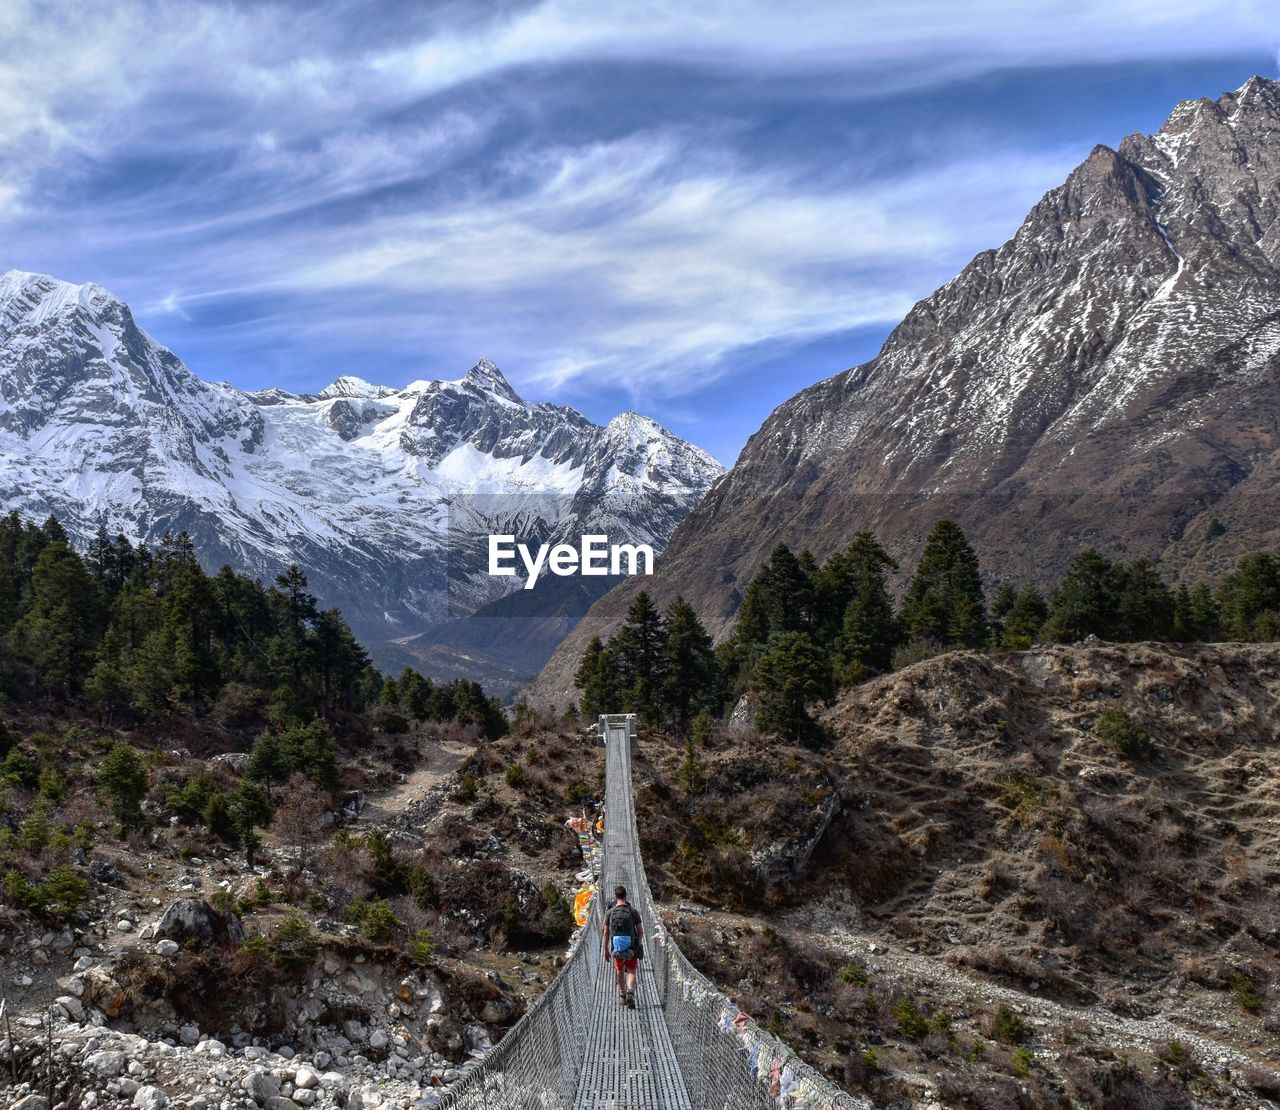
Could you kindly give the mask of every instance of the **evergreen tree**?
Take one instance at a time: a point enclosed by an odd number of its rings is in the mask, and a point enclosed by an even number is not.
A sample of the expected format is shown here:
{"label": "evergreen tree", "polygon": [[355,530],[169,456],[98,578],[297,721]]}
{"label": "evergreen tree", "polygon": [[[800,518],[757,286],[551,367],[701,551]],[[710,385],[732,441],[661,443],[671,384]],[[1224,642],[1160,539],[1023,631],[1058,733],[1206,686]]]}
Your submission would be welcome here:
{"label": "evergreen tree", "polygon": [[898,638],[898,627],[894,616],[887,578],[889,572],[897,569],[897,565],[870,532],[861,532],[846,552],[832,558],[823,569],[827,596],[833,604],[844,598],[845,605],[840,631],[834,642],[835,665],[843,683],[857,682],[870,675],[888,670]]}
{"label": "evergreen tree", "polygon": [[955,520],[944,519],[938,522],[927,538],[922,556],[905,594],[901,614],[903,628],[910,639],[951,647],[977,647],[984,644],[987,636],[985,607],[980,570],[976,555]]}
{"label": "evergreen tree", "polygon": [[113,628],[108,629],[99,646],[95,663],[85,683],[85,695],[90,705],[96,709],[102,722],[109,726],[115,713],[127,707],[130,701],[130,690],[122,664],[118,638]]}
{"label": "evergreen tree", "polygon": [[1049,615],[1045,630],[1047,637],[1056,642],[1076,642],[1093,635],[1101,639],[1113,639],[1118,626],[1118,611],[1120,584],[1115,566],[1095,549],[1088,549],[1076,558],[1067,574],[1051,594]]}
{"label": "evergreen tree", "polygon": [[[269,751],[263,755],[264,766],[280,773],[266,775],[266,782],[285,782],[292,773],[301,773],[318,786],[328,790],[334,790],[338,783],[338,773],[335,759],[333,737],[327,725],[323,721],[315,720],[306,725],[295,726],[282,733],[276,745],[278,756]],[[260,776],[250,773],[250,777],[261,780]],[[259,750],[255,744],[254,755]]]}
{"label": "evergreen tree", "polygon": [[1001,582],[996,589],[989,608],[989,634],[992,645],[998,647],[1003,643],[1004,623],[1017,598],[1017,589],[1008,582]]}
{"label": "evergreen tree", "polygon": [[1118,589],[1116,621],[1116,631],[1120,639],[1130,642],[1146,640],[1168,640],[1174,633],[1176,615],[1174,596],[1151,561],[1145,558],[1138,558],[1126,567],[1117,568]]}
{"label": "evergreen tree", "polygon": [[30,580],[31,606],[17,628],[18,641],[46,686],[68,690],[76,689],[91,667],[93,654],[101,629],[101,603],[96,584],[79,557],[63,540],[53,539],[44,548],[33,566]]}
{"label": "evergreen tree", "polygon": [[714,720],[709,710],[703,709],[694,719],[691,731],[691,739],[696,751],[702,751],[708,748],[714,731]]}
{"label": "evergreen tree", "polygon": [[273,784],[284,783],[293,767],[289,756],[275,733],[268,731],[262,733],[252,748],[244,770],[246,778],[266,784],[268,798]]}
{"label": "evergreen tree", "polygon": [[589,718],[616,711],[622,703],[617,671],[616,653],[611,653],[597,635],[589,643],[575,675],[575,686],[582,691],[579,702],[582,715]]}
{"label": "evergreen tree", "polygon": [[1174,638],[1180,642],[1212,642],[1222,638],[1221,615],[1214,594],[1207,585],[1202,583],[1190,589],[1184,583],[1176,592],[1174,605],[1175,617]]}
{"label": "evergreen tree", "polygon": [[695,713],[719,705],[721,698],[719,666],[711,639],[692,606],[681,597],[676,597],[665,614],[665,638],[661,668],[663,685],[662,698],[663,716],[673,724],[679,734],[686,733]]}
{"label": "evergreen tree", "polygon": [[1243,556],[1233,571],[1223,580],[1217,596],[1224,631],[1232,640],[1246,642],[1263,642],[1280,638],[1280,560],[1267,552]]}
{"label": "evergreen tree", "polygon": [[270,604],[276,618],[276,634],[268,650],[273,672],[278,682],[288,682],[296,692],[301,692],[304,671],[309,663],[310,633],[317,616],[317,599],[307,591],[308,580],[295,563],[284,573],[277,576],[275,586],[270,593]]}
{"label": "evergreen tree", "polygon": [[[1027,583],[1015,592],[1009,587],[1012,598],[1002,615],[997,646],[1003,651],[1025,650],[1038,640],[1048,616],[1049,609],[1045,598],[1034,584]],[[1002,599],[1002,607],[1006,603],[1007,599]]]}
{"label": "evergreen tree", "polygon": [[706,777],[705,770],[698,756],[698,748],[691,733],[687,738],[685,744],[685,757],[678,770],[678,780],[685,795],[697,795],[704,792],[706,785]]}
{"label": "evergreen tree", "polygon": [[172,634],[162,627],[150,633],[130,655],[130,664],[126,672],[133,705],[145,713],[158,716],[168,712],[174,684],[172,666],[175,653]]}
{"label": "evergreen tree", "polygon": [[649,724],[659,724],[663,676],[662,669],[665,645],[665,630],[662,620],[647,591],[641,591],[628,608],[625,622],[611,641],[610,648],[616,652],[623,711],[636,713]]}
{"label": "evergreen tree", "polygon": [[218,691],[222,681],[214,651],[214,628],[218,613],[215,596],[210,582],[193,557],[173,562],[165,603],[164,623],[172,646],[172,681],[178,697],[190,701],[210,696]]}
{"label": "evergreen tree", "polygon": [[757,728],[791,742],[812,742],[817,739],[818,729],[809,712],[810,705],[833,696],[834,686],[830,657],[809,635],[791,631],[775,637],[757,662],[751,680],[751,689],[758,697]]}
{"label": "evergreen tree", "polygon": [[258,788],[251,783],[245,782],[229,797],[227,806],[231,825],[245,854],[246,866],[250,868],[254,866],[256,852],[262,841],[256,830],[270,823],[272,813],[270,799]]}
{"label": "evergreen tree", "polygon": [[772,551],[769,559],[758,576],[761,581],[761,601],[768,624],[768,637],[786,632],[811,630],[814,604],[814,585],[809,573],[813,565],[813,557],[806,552],[798,559],[785,544],[779,544]]}
{"label": "evergreen tree", "polygon": [[143,827],[146,822],[140,806],[148,791],[148,777],[141,755],[128,743],[121,741],[114,744],[100,764],[95,777],[98,788],[106,797],[111,812],[121,831]]}

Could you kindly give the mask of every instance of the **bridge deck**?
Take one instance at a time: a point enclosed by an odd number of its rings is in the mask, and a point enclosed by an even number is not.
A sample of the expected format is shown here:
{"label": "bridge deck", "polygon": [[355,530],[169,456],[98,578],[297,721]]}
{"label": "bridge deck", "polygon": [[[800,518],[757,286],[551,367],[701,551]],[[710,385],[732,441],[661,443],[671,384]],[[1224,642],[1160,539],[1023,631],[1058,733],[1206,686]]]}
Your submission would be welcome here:
{"label": "bridge deck", "polygon": [[[635,1011],[621,1005],[613,969],[600,957],[601,939],[587,937],[588,955],[596,965],[584,1057],[574,1102],[575,1110],[693,1110],[665,1021],[652,968],[647,960],[640,960]],[[606,824],[602,892],[607,904],[615,884],[626,885],[632,902],[641,914],[647,934],[653,933],[656,923],[649,920],[656,908],[642,901],[641,864],[635,828],[629,754],[630,739],[626,723],[609,724],[606,737]]]}

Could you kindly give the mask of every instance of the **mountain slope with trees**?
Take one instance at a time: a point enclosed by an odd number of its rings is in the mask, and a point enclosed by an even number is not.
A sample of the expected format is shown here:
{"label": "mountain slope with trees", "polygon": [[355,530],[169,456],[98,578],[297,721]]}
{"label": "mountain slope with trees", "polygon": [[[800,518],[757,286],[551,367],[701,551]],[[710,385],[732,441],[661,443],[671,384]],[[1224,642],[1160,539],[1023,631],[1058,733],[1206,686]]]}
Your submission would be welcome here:
{"label": "mountain slope with trees", "polygon": [[[954,279],[913,307],[874,359],[806,389],[776,409],[749,441],[732,470],[678,528],[653,580],[642,583],[660,607],[680,595],[692,604],[714,637],[723,638],[753,577],[780,541],[824,559],[871,529],[898,562],[911,557],[938,518],[959,521],[991,577],[1051,587],[1081,550],[1092,546],[1111,560],[1147,557],[1172,581],[1222,576],[1243,553],[1274,549],[1280,537],[1274,479],[1280,436],[1280,84],[1259,76],[1218,99],[1181,103],[1156,135],[1130,135],[1114,150],[1099,145],[1061,186],[1044,195],[1009,242],[980,254]],[[641,583],[624,583],[596,604],[528,691],[538,703],[567,703],[575,664],[587,642],[616,628]]]}

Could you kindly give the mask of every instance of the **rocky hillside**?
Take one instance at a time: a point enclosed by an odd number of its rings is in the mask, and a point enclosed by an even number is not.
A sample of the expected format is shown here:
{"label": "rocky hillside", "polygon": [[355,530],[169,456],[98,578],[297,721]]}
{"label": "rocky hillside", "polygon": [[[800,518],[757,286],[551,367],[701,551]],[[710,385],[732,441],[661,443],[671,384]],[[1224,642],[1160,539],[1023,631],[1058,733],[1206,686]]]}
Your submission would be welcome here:
{"label": "rocky hillside", "polygon": [[[735,466],[677,531],[650,589],[660,605],[683,593],[714,631],[726,628],[753,573],[778,541],[825,556],[871,528],[900,560],[914,557],[926,532],[941,516],[958,519],[992,578],[1052,580],[1082,548],[1093,545],[1110,555],[1149,556],[1173,570],[1221,571],[1239,554],[1277,543],[1274,472],[1280,440],[1280,84],[1256,77],[1234,94],[1180,104],[1156,135],[1130,135],[1114,150],[1101,146],[1037,204],[1011,241],[977,256],[957,277],[914,307],[873,360],[817,384],[778,407],[749,441]],[[633,583],[603,599],[558,653],[533,689],[540,701],[566,703],[573,666],[588,639],[617,623],[636,587]]]}
{"label": "rocky hillside", "polygon": [[496,530],[549,541],[594,531],[660,548],[722,469],[709,456],[642,416],[628,412],[599,427],[571,408],[522,401],[496,367],[483,360],[457,381],[417,381],[398,391],[346,376],[316,395],[298,396],[274,389],[252,394],[201,380],[139,327],[127,305],[102,288],[13,271],[0,277],[0,507],[39,520],[55,514],[82,547],[100,527],[153,543],[167,531],[189,531],[207,569],[230,566],[268,580],[292,563],[301,565],[325,605],[337,605],[380,662],[395,667],[415,662],[443,677],[465,676],[508,688],[531,674],[609,580],[591,579],[596,591],[566,607],[550,601],[537,616],[553,619],[504,626],[504,651],[486,649],[489,621],[479,633],[455,622],[498,598],[513,581],[483,574],[483,537]]}
{"label": "rocky hillside", "polygon": [[644,808],[639,821],[658,897],[680,904],[678,931],[684,950],[762,1020],[774,1019],[827,1070],[886,1105],[1011,1106],[1119,1106],[1264,1105],[1280,1093],[1280,740],[1280,650],[1273,646],[1112,645],[1099,643],[989,656],[967,652],[944,655],[848,690],[824,718],[830,741],[821,751],[791,750],[732,727],[700,754],[706,791],[690,794],[680,786],[684,750],[654,741],[636,778]]}
{"label": "rocky hillside", "polygon": [[[0,959],[5,969],[3,996],[16,1050],[0,1025],[0,1104],[34,1110],[69,1107],[208,1110],[213,1107],[343,1107],[347,1110],[426,1110],[500,1038],[553,977],[573,925],[568,909],[584,862],[564,819],[596,791],[604,768],[600,745],[548,720],[526,720],[503,741],[477,744],[475,730],[397,721],[394,714],[358,722],[364,733],[337,751],[346,805],[315,795],[290,824],[290,790],[277,788],[278,813],[249,868],[241,852],[192,814],[194,791],[214,785],[230,789],[245,767],[243,754],[196,755],[235,739],[218,725],[176,722],[164,745],[147,751],[146,829],[117,838],[89,772],[103,746],[92,723],[34,715],[7,719],[11,732],[30,735],[0,767]],[[23,908],[15,867],[46,869],[37,900]],[[42,766],[40,795],[10,780],[28,764]],[[62,794],[56,811],[46,803],[54,780]],[[143,748],[147,736],[116,731]],[[75,824],[75,855],[65,831]]]}

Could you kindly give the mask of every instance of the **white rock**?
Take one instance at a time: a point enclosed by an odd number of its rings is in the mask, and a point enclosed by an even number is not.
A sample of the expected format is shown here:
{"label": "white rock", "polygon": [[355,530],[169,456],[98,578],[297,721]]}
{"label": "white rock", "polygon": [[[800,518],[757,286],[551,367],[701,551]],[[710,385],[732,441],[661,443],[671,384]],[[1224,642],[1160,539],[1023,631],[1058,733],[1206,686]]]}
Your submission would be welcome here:
{"label": "white rock", "polygon": [[389,1042],[387,1034],[382,1029],[375,1029],[369,1036],[369,1044],[372,1049],[380,1049],[386,1047]]}
{"label": "white rock", "polygon": [[226,1045],[218,1039],[210,1038],[200,1042],[196,1045],[194,1051],[199,1054],[209,1056],[215,1058],[221,1058],[226,1056],[228,1050]]}
{"label": "white rock", "polygon": [[169,1105],[168,1096],[161,1090],[153,1086],[141,1086],[134,1094],[132,1105],[137,1110],[162,1110]]}
{"label": "white rock", "polygon": [[127,933],[133,930],[133,923],[123,918],[117,921],[117,930],[122,933]]}
{"label": "white rock", "polygon": [[123,1052],[108,1050],[102,1050],[93,1052],[85,1058],[84,1068],[103,1079],[109,1079],[117,1077],[125,1070],[125,1058]]}
{"label": "white rock", "polygon": [[308,1090],[316,1087],[320,1085],[320,1076],[310,1067],[304,1066],[299,1068],[295,1075],[294,1080],[295,1087],[299,1089]]}
{"label": "white rock", "polygon": [[170,957],[177,954],[179,950],[179,945],[174,941],[167,939],[162,939],[156,943],[155,950],[160,956]]}
{"label": "white rock", "polygon": [[76,974],[82,972],[93,966],[94,960],[89,956],[85,955],[78,958],[73,966],[73,970]]}

